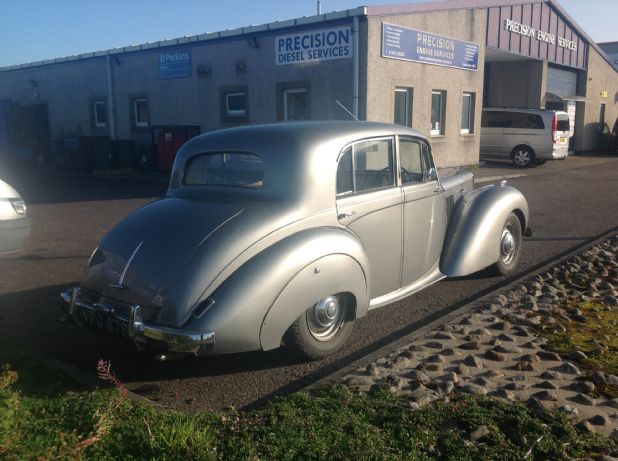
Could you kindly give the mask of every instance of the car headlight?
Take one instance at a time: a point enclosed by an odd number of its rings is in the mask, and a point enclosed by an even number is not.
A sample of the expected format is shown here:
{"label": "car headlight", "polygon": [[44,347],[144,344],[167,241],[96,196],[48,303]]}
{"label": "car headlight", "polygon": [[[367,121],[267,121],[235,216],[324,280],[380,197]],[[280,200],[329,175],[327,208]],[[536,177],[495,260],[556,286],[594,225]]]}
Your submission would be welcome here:
{"label": "car headlight", "polygon": [[24,200],[20,198],[18,199],[14,198],[10,198],[9,201],[11,204],[16,213],[20,215],[25,216],[27,211],[27,207]]}

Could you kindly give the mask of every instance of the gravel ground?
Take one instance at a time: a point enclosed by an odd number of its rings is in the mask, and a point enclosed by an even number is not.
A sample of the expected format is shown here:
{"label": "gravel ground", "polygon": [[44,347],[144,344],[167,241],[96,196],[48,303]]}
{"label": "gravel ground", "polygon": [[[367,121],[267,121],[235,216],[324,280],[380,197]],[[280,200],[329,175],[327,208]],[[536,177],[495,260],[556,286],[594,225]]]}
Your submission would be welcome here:
{"label": "gravel ground", "polygon": [[[587,356],[582,350],[566,357],[545,349],[547,340],[534,332],[540,328],[551,332],[563,327],[560,322],[572,324],[583,321],[582,312],[573,305],[586,301],[601,303],[611,309],[618,309],[618,234],[542,274],[528,279],[518,286],[388,355],[342,378],[343,383],[360,391],[368,391],[375,385],[388,386],[392,392],[410,394],[413,406],[420,407],[438,399],[447,399],[455,392],[493,396],[509,400],[522,400],[535,409],[556,409],[572,416],[581,428],[618,439],[618,399],[607,398],[598,392],[598,386],[610,384],[618,387],[618,377],[600,372],[587,373],[593,380],[581,379],[586,372],[581,363]],[[599,337],[596,341],[599,353],[618,353],[611,345],[611,337]]]}

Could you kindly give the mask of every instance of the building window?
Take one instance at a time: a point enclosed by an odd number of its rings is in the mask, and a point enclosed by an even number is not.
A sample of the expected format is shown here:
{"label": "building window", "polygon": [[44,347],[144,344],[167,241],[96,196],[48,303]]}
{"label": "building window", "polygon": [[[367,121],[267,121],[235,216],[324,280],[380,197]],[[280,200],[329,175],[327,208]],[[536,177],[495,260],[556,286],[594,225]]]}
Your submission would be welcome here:
{"label": "building window", "polygon": [[605,127],[605,111],[606,107],[605,103],[601,103],[600,105],[599,118],[599,128],[602,133],[606,132]]}
{"label": "building window", "polygon": [[93,104],[93,116],[94,124],[96,128],[105,128],[107,123],[107,116],[106,105],[104,101],[95,101]]}
{"label": "building window", "polygon": [[399,87],[395,89],[394,114],[394,123],[397,124],[410,127],[412,126],[413,89],[411,88],[401,88]]}
{"label": "building window", "polygon": [[247,115],[246,94],[243,92],[231,92],[225,94],[226,108],[226,114],[231,117],[242,117]]}
{"label": "building window", "polygon": [[311,99],[310,82],[306,81],[296,81],[294,82],[279,82],[276,84],[277,102],[277,119],[281,121],[304,120],[311,120]]}
{"label": "building window", "polygon": [[149,113],[148,98],[137,98],[133,100],[134,123],[135,127],[139,127],[141,128],[149,126]]}
{"label": "building window", "polygon": [[464,92],[462,96],[462,106],[461,119],[460,134],[470,134],[474,132],[474,124],[475,102],[475,93],[468,92]]}
{"label": "building window", "polygon": [[431,107],[431,122],[430,135],[443,135],[445,132],[445,117],[446,95],[446,91],[438,90],[432,90]]}
{"label": "building window", "polygon": [[224,87],[220,88],[220,109],[221,121],[231,123],[247,122],[249,118],[248,90],[246,86],[237,86],[233,87]]}
{"label": "building window", "polygon": [[305,120],[309,119],[307,89],[305,88],[296,88],[292,89],[287,89],[283,90],[283,120]]}

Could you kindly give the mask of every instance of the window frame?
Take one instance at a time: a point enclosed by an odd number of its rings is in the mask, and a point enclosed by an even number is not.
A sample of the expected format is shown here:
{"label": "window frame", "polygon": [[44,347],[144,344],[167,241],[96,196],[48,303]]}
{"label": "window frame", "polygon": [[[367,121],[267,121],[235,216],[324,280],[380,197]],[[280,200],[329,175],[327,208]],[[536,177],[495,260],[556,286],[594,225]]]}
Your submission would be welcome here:
{"label": "window frame", "polygon": [[[336,200],[344,198],[358,196],[371,193],[383,191],[392,188],[400,187],[399,160],[397,150],[397,138],[394,134],[389,136],[382,136],[373,138],[359,139],[344,146],[341,150],[337,158],[337,172],[341,161],[347,150],[351,147],[352,169],[352,191],[346,191],[340,193],[336,192]],[[391,145],[390,160],[392,164],[393,173],[392,184],[384,186],[358,191],[356,174],[357,164],[355,145],[362,143],[373,141],[390,141]],[[334,180],[337,181],[337,173]],[[334,187],[337,189],[337,182]]]}
{"label": "window frame", "polygon": [[[445,127],[445,122],[447,91],[445,90],[431,90],[430,113],[430,136],[444,136],[446,132]],[[440,126],[437,130],[433,128],[433,120],[431,119],[431,115],[433,111],[433,95],[440,95],[439,122]]]}
{"label": "window frame", "polygon": [[[220,121],[223,123],[228,123],[232,124],[245,123],[249,121],[250,111],[248,86],[227,86],[225,87],[220,87],[219,92],[220,98],[219,102],[220,106]],[[243,94],[244,98],[244,111],[236,110],[235,109],[229,110],[229,105],[228,96],[238,96]]]}
{"label": "window frame", "polygon": [[[133,123],[136,128],[148,128],[150,125],[150,120],[149,103],[147,97],[136,97],[132,99],[133,115]],[[145,104],[146,109],[147,121],[140,121],[139,118],[138,103],[142,103]]]}
{"label": "window frame", "polygon": [[[94,128],[99,129],[103,129],[107,127],[107,105],[105,100],[100,99],[92,101],[93,118],[93,122]],[[98,113],[97,108],[98,105],[102,105],[103,107],[104,120],[101,122],[98,117]]]}
{"label": "window frame", "polygon": [[[475,117],[476,93],[472,92],[464,91],[462,94],[462,105],[460,125],[460,134],[466,135],[470,134],[474,134],[475,130],[474,131]],[[465,98],[469,98],[468,113],[468,126],[467,128],[463,126],[464,116],[464,102]]]}
{"label": "window frame", "polygon": [[276,116],[278,121],[288,121],[287,110],[287,100],[286,96],[288,92],[300,91],[304,90],[306,97],[306,103],[305,112],[306,120],[311,120],[311,81],[285,81],[276,83],[276,95],[277,101],[276,108],[277,112]]}
{"label": "window frame", "polygon": [[[262,156],[254,152],[230,150],[231,151],[205,151],[190,158],[183,168],[182,177],[182,187],[197,188],[203,187],[210,188],[216,188],[220,187],[256,191],[264,189],[265,167],[264,169],[265,162]],[[247,156],[254,157],[260,160],[258,163],[262,166],[262,178],[259,186],[233,184],[203,183],[195,183],[187,182],[188,171],[192,167],[194,163],[207,156],[214,156],[217,155],[222,155],[222,165],[225,165],[226,161],[226,156],[232,155]],[[226,169],[223,167],[222,171]]]}
{"label": "window frame", "polygon": [[[412,127],[413,115],[413,104],[414,100],[413,93],[413,87],[408,87],[396,86],[394,90],[394,98],[393,111],[394,113],[393,122],[398,125],[403,126]],[[405,124],[398,123],[396,119],[397,111],[396,112],[397,104],[397,93],[405,93]]]}
{"label": "window frame", "polygon": [[[283,121],[289,121],[288,114],[288,101],[287,96],[290,94],[298,93],[296,94],[304,93],[306,101],[308,97],[308,92],[306,88],[291,88],[283,90]],[[300,119],[292,119],[295,120],[302,120]]]}
{"label": "window frame", "polygon": [[[225,101],[226,115],[229,117],[247,117],[247,96],[246,92],[238,91],[236,92],[229,92],[225,93]],[[242,97],[243,101],[243,109],[230,109],[230,97]]]}

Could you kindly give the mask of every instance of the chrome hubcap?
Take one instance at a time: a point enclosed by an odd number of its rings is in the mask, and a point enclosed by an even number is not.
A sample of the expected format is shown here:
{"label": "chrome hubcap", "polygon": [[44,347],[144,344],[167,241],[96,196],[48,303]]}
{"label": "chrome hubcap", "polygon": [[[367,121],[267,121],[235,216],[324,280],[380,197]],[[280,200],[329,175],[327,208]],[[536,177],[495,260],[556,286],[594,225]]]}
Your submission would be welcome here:
{"label": "chrome hubcap", "polygon": [[307,311],[307,321],[309,331],[313,337],[320,341],[328,341],[335,335],[343,323],[344,317],[344,312],[338,296],[334,295],[320,301]]}
{"label": "chrome hubcap", "polygon": [[501,258],[504,263],[509,264],[513,260],[516,250],[516,244],[514,235],[514,231],[510,225],[509,225],[504,228],[502,235],[501,242]]}

